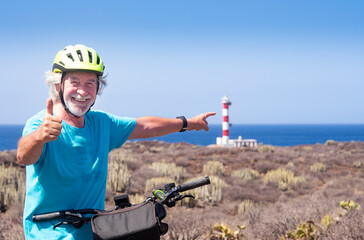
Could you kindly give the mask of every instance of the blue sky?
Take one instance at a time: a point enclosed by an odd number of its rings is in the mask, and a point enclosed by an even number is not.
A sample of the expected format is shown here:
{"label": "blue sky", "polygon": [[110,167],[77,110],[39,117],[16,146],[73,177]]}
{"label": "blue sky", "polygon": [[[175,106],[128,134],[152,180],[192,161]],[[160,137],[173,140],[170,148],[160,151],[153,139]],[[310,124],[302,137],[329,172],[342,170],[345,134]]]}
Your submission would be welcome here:
{"label": "blue sky", "polygon": [[210,123],[221,123],[221,99],[226,93],[231,100],[230,119],[232,123],[364,123],[363,98],[364,80],[364,2],[359,0],[340,1],[336,0],[292,0],[218,1],[214,0],[156,1],[14,1],[0,0],[0,44],[1,54],[0,61],[2,93],[0,97],[0,124],[22,124],[30,117],[45,107],[48,91],[45,83],[44,72],[50,69],[56,53],[67,45],[81,43],[93,48],[100,54],[105,63],[108,76],[108,86],[97,100],[94,109],[100,109],[122,116],[136,117],[148,115],[171,117],[182,115],[189,117],[208,111],[216,111],[218,115],[210,119]]}

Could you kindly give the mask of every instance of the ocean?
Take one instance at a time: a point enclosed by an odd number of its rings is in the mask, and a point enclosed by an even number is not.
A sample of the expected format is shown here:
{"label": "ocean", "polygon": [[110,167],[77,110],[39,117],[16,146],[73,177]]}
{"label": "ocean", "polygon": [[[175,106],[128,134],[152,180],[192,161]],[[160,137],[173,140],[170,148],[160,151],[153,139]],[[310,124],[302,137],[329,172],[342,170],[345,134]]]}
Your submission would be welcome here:
{"label": "ocean", "polygon": [[[230,129],[230,139],[236,139],[240,136],[244,139],[256,139],[259,144],[267,144],[275,146],[289,146],[307,144],[325,143],[327,140],[342,141],[364,141],[364,124],[258,124],[234,124]],[[210,124],[210,132],[200,131],[195,131],[179,133],[174,133],[166,136],[148,139],[146,140],[155,140],[173,143],[180,142],[185,142],[193,144],[205,146],[216,143],[216,138],[222,136],[222,128],[220,124]],[[9,150],[17,149],[17,143],[22,133],[23,125],[0,125],[0,151]]]}

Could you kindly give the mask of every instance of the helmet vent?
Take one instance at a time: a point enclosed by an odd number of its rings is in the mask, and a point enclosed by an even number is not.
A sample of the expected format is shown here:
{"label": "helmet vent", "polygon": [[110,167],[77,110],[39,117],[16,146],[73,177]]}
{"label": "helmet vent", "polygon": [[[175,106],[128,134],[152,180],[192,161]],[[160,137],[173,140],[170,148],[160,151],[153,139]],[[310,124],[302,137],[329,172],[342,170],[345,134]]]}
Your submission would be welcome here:
{"label": "helmet vent", "polygon": [[99,66],[100,62],[100,58],[101,57],[97,56],[97,63]]}
{"label": "helmet vent", "polygon": [[64,66],[66,65],[61,61],[59,61],[60,64]]}
{"label": "helmet vent", "polygon": [[77,52],[78,57],[81,62],[83,62],[83,59],[82,54],[80,50],[75,51]]}
{"label": "helmet vent", "polygon": [[92,63],[92,53],[89,51],[88,50],[89,62]]}
{"label": "helmet vent", "polygon": [[68,53],[70,54],[67,54],[67,57],[73,61],[74,61],[74,59],[72,55],[73,54]]}

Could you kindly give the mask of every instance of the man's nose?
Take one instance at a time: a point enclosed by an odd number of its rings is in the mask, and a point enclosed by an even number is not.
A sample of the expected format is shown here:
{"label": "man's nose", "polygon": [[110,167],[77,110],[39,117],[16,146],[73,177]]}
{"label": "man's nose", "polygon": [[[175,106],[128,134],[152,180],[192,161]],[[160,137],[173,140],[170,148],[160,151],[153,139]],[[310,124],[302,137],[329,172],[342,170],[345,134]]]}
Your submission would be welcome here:
{"label": "man's nose", "polygon": [[83,96],[88,94],[87,89],[86,91],[85,87],[80,87],[82,86],[78,87],[77,92],[79,94]]}

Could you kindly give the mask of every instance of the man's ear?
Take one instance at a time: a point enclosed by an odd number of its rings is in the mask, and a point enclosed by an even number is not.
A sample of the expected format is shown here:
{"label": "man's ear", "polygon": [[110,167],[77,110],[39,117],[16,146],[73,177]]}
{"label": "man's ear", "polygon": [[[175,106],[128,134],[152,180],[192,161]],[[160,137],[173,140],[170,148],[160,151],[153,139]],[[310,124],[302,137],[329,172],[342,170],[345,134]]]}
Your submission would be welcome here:
{"label": "man's ear", "polygon": [[60,84],[55,84],[55,88],[58,93],[60,92]]}

